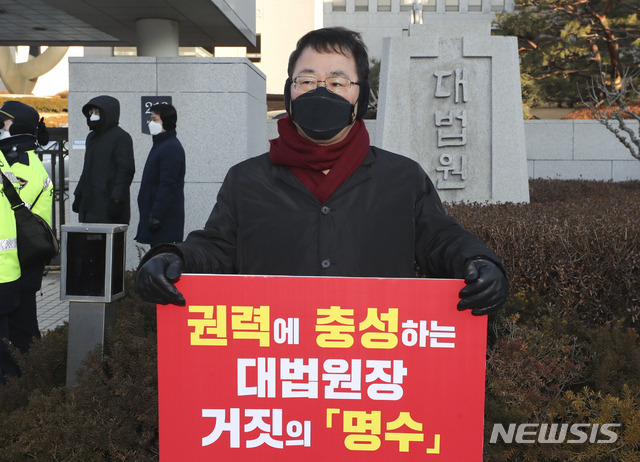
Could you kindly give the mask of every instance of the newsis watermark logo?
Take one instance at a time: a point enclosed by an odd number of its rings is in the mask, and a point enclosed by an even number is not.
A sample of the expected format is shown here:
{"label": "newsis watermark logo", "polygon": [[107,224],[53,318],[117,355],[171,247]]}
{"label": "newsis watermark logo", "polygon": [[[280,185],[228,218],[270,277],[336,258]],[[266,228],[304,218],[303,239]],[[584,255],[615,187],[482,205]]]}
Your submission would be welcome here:
{"label": "newsis watermark logo", "polygon": [[505,443],[531,444],[533,443],[548,444],[571,443],[575,444],[586,443],[608,444],[615,443],[618,439],[618,434],[613,430],[622,425],[618,423],[593,424],[589,423],[557,424],[538,423],[508,424],[507,428],[502,424],[496,422],[493,426],[490,443],[495,444],[500,438]]}

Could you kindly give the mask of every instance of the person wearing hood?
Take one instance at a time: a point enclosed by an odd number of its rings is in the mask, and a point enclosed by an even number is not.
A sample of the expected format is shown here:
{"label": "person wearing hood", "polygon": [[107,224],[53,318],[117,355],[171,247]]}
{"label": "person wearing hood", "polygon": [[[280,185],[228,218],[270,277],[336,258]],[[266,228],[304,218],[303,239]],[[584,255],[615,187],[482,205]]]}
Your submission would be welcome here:
{"label": "person wearing hood", "polygon": [[130,224],[130,188],[135,172],[135,164],[132,137],[119,126],[120,105],[117,99],[107,95],[93,97],[82,109],[90,130],[86,140],[84,166],[74,194],[75,198],[72,205],[73,212],[78,213],[80,223],[109,223]]}
{"label": "person wearing hood", "polygon": [[44,123],[35,109],[18,101],[6,101],[0,109],[0,170],[2,174],[0,185],[0,383],[4,383],[7,376],[18,376],[21,372],[11,353],[8,343],[24,354],[28,350],[33,340],[40,338],[37,316],[36,293],[41,287],[44,268],[44,263],[22,268],[18,258],[16,225],[15,216],[4,189],[6,184],[11,183],[22,201],[35,213],[51,224],[53,194],[53,185],[41,161],[34,151],[38,145],[48,144],[49,137]]}
{"label": "person wearing hood", "polygon": [[362,119],[367,108],[369,95],[369,63],[367,51],[359,33],[343,28],[327,28],[312,31],[301,38],[289,59],[288,76],[284,90],[288,115],[278,120],[279,137],[270,141],[270,152],[241,162],[230,169],[220,189],[216,203],[203,229],[191,232],[182,244],[154,246],[143,258],[137,272],[136,289],[145,300],[155,303],[185,305],[184,298],[173,284],[184,271],[191,273],[225,273],[270,275],[414,278],[417,270],[428,277],[464,279],[466,284],[460,291],[459,311],[469,309],[474,316],[494,313],[505,303],[508,293],[508,283],[499,257],[446,213],[434,185],[420,165],[411,159],[370,145],[368,132]]}
{"label": "person wearing hood", "polygon": [[185,216],[184,203],[185,152],[176,134],[177,112],[174,106],[167,104],[157,104],[150,107],[151,116],[148,129],[153,137],[153,144],[146,161],[143,171],[139,193],[137,198],[140,217],[135,240],[141,243],[156,245],[163,243],[173,243],[182,242]]}

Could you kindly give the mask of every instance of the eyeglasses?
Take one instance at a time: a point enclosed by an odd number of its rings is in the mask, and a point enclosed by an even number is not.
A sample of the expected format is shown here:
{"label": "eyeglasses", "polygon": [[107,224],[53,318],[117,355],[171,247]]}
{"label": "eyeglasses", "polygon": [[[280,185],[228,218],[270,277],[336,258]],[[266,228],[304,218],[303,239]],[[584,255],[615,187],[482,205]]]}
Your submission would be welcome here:
{"label": "eyeglasses", "polygon": [[293,84],[295,89],[303,93],[314,92],[317,88],[319,83],[324,83],[327,90],[333,93],[339,94],[343,94],[350,90],[352,85],[361,85],[357,82],[354,82],[345,77],[335,76],[337,77],[329,77],[324,80],[319,80],[313,76],[298,76],[293,79]]}

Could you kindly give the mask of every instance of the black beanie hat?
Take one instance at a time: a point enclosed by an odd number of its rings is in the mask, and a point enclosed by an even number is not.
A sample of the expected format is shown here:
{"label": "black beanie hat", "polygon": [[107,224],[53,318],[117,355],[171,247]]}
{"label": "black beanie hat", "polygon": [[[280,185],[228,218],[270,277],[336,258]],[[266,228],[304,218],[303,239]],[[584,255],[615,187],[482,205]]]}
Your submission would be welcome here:
{"label": "black beanie hat", "polygon": [[39,118],[38,112],[32,107],[18,101],[7,101],[0,108],[0,120],[3,122],[8,119],[12,119],[14,123],[18,122],[22,125],[31,129],[33,134],[35,134],[38,128]]}

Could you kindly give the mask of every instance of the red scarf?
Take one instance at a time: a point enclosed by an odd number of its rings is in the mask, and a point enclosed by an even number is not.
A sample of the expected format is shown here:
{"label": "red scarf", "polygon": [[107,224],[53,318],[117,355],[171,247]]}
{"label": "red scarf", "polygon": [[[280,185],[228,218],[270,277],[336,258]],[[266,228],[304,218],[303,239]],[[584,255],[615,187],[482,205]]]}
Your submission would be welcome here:
{"label": "red scarf", "polygon": [[[294,175],[316,196],[321,203],[326,202],[336,189],[342,184],[353,174],[366,158],[369,148],[369,136],[363,121],[359,119],[355,121],[346,138],[338,143],[327,145],[318,145],[300,135],[288,115],[278,120],[278,129],[279,137],[270,141],[270,149],[269,156],[272,164],[288,166]],[[325,175],[322,170],[330,169],[329,173]]]}

